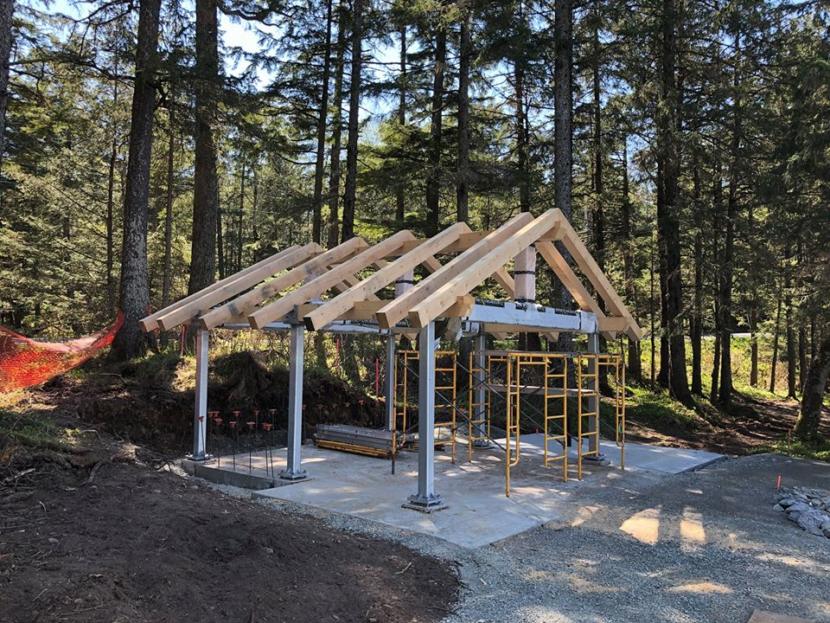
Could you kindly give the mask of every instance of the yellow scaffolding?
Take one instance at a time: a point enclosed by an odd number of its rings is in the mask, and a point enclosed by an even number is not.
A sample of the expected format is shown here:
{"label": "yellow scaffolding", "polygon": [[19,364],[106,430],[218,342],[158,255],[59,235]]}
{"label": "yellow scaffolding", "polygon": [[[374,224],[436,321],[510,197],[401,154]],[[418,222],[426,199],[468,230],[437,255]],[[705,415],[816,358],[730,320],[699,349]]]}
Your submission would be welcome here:
{"label": "yellow scaffolding", "polygon": [[[468,382],[465,411],[457,405],[458,364],[456,351],[436,351],[435,386],[435,430],[449,430],[452,460],[456,461],[458,421],[457,411],[467,420],[468,460],[472,461],[474,442],[490,438],[495,399],[501,395],[499,386],[504,380],[505,421],[505,495],[510,496],[511,469],[519,465],[522,453],[521,446],[522,394],[528,392],[542,397],[544,467],[560,464],[562,480],[567,482],[571,465],[568,454],[569,440],[576,441],[576,477],[583,478],[583,458],[600,455],[600,371],[608,367],[615,378],[613,399],[616,442],[620,449],[620,467],[624,470],[625,418],[625,374],[622,358],[618,354],[548,353],[516,351],[488,351],[484,356],[484,367],[479,369],[475,353],[470,353],[467,370]],[[395,367],[395,414],[393,430],[406,434],[410,425],[410,382],[418,375],[409,373],[411,366],[418,361],[419,353],[414,350],[398,351],[401,365]],[[483,382],[484,403],[478,403],[477,390]],[[560,445],[561,451],[554,451],[554,442]],[[593,449],[585,450],[586,440]],[[527,380],[529,372],[534,380]]]}
{"label": "yellow scaffolding", "polygon": [[614,377],[614,403],[615,425],[615,441],[620,450],[620,468],[625,470],[625,412],[626,408],[625,399],[625,367],[622,359],[619,354],[602,354],[597,356],[600,368],[605,367],[609,367]]}
{"label": "yellow scaffolding", "polygon": [[[467,434],[468,460],[473,461],[473,449],[476,442],[491,439],[491,427],[490,408],[488,400],[489,396],[486,386],[486,379],[490,378],[486,357],[484,367],[480,368],[476,365],[477,353],[470,351],[468,359],[467,416]],[[481,388],[484,398],[484,402],[478,402],[476,397]]]}
{"label": "yellow scaffolding", "polygon": [[[599,457],[599,395],[599,375],[598,356],[593,354],[579,354],[574,356],[577,405],[577,479],[582,479],[583,458],[587,456]],[[584,440],[588,440],[590,444],[594,446],[592,450],[584,451]],[[589,424],[592,419],[595,425],[593,427]]]}
{"label": "yellow scaffolding", "polygon": [[[521,394],[526,385],[523,381],[523,372],[536,369],[538,378],[543,382],[540,388],[543,402],[543,420],[544,466],[548,467],[555,462],[561,462],[563,482],[568,480],[568,443],[567,406],[568,392],[567,387],[568,355],[560,353],[540,353],[510,352],[505,358],[507,362],[506,383],[506,427],[505,494],[510,496],[511,469],[519,464],[521,456]],[[562,448],[561,453],[553,454],[550,442],[559,442]],[[562,432],[555,429],[557,423]]]}
{"label": "yellow scaffolding", "polygon": [[[505,437],[505,494],[508,498],[510,494],[510,468],[517,466],[521,457],[521,391],[522,387],[520,383],[521,373],[521,358],[511,355],[507,357],[506,380],[506,414]],[[511,449],[511,436],[515,441],[515,449]]]}
{"label": "yellow scaffolding", "polygon": [[[547,468],[551,462],[558,461],[562,463],[563,481],[568,482],[568,394],[567,386],[568,366],[568,357],[563,354],[545,355],[544,416],[544,464]],[[550,445],[551,441],[560,443],[562,450],[561,454],[551,456]],[[556,425],[558,423],[561,431],[557,434],[551,434],[551,425]],[[551,403],[561,403],[561,407],[557,409],[551,409]],[[561,371],[551,371],[556,364],[559,364]]]}
{"label": "yellow scaffolding", "polygon": [[[435,353],[436,362],[435,373],[436,377],[435,390],[436,394],[435,411],[435,430],[449,430],[453,464],[456,459],[457,435],[456,401],[457,397],[457,355],[456,351],[442,350]],[[409,392],[410,370],[411,365],[419,360],[419,351],[413,350],[400,350],[398,353],[402,362],[400,375],[395,365],[395,380],[396,394],[394,402],[395,408],[395,416],[393,420],[393,430],[396,436],[398,431],[405,435],[408,433],[410,416]],[[443,362],[442,366],[437,362]]]}

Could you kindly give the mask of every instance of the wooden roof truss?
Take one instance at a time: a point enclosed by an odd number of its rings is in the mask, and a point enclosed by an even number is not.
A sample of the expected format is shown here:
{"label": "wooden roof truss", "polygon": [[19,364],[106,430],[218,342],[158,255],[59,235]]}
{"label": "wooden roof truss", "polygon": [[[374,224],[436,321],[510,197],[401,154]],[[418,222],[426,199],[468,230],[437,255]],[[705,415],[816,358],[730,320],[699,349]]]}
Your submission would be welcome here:
{"label": "wooden roof truss", "polygon": [[[358,236],[327,251],[317,244],[294,245],[173,304],[141,320],[143,330],[170,329],[185,323],[196,323],[200,328],[230,328],[281,329],[302,321],[311,330],[374,332],[381,330],[417,331],[436,319],[459,318],[469,325],[500,333],[525,331],[554,332],[602,332],[611,337],[622,332],[637,340],[643,334],[634,319],[569,222],[559,210],[553,209],[535,217],[528,213],[519,214],[491,232],[474,232],[464,223],[456,223],[428,240],[419,240],[408,230],[401,231],[372,246]],[[532,245],[575,300],[579,311],[566,311],[515,302],[476,302],[472,292],[490,278],[512,299],[515,295],[515,283],[505,267],[520,253]],[[428,274],[397,298],[381,300],[379,293],[420,266]],[[557,247],[558,242],[604,304],[605,312]]]}

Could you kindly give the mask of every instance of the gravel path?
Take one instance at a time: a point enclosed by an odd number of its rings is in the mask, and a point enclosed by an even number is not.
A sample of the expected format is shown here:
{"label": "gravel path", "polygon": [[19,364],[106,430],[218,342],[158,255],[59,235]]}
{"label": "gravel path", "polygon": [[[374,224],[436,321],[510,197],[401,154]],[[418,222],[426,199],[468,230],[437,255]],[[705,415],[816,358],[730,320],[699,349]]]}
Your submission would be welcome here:
{"label": "gravel path", "polygon": [[830,465],[772,455],[759,455],[724,461],[696,472],[673,476],[629,472],[601,485],[586,484],[572,500],[568,517],[490,546],[468,551],[440,540],[349,517],[278,502],[262,502],[322,518],[335,528],[383,537],[457,564],[464,589],[456,611],[445,623],[707,622],[744,623],[755,608],[830,623],[830,540],[803,533],[780,512],[774,510],[776,477],[781,473],[785,486],[799,485],[830,490]]}

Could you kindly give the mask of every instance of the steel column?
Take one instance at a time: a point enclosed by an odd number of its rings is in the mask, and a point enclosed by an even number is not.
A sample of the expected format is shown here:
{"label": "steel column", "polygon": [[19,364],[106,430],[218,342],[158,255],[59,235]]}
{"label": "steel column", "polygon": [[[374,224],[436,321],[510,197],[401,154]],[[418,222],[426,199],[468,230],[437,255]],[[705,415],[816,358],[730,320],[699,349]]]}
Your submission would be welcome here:
{"label": "steel column", "polygon": [[287,447],[287,467],[280,472],[280,478],[288,480],[299,480],[307,477],[307,473],[301,466],[301,447],[303,391],[304,353],[304,338],[305,328],[303,324],[292,325],[290,332],[289,383],[288,424]]}
{"label": "steel column", "polygon": [[205,329],[199,329],[196,334],[196,377],[195,400],[193,431],[193,450],[191,460],[203,461],[207,458],[206,449],[207,414],[209,350],[209,331]]}
{"label": "steel column", "polygon": [[[479,334],[474,337],[474,357],[476,370],[474,381],[476,385],[475,390],[475,401],[477,405],[473,420],[482,421],[486,419],[486,372],[485,368],[486,364],[486,335],[482,329]],[[477,436],[481,439],[476,439],[474,443],[475,447],[489,448],[491,446],[490,441],[485,437],[488,433],[486,423],[477,425],[480,427]]]}
{"label": "steel column", "polygon": [[[594,332],[587,334],[587,349],[589,353],[596,355],[600,353],[599,333]],[[605,461],[605,456],[598,451],[596,435],[589,438],[589,443],[588,452],[596,450],[597,452],[596,456],[589,456],[584,459],[602,462]],[[589,432],[595,432],[599,424],[597,416],[592,416],[587,419],[588,429]],[[595,411],[598,405],[599,395],[588,398],[588,407],[591,411]],[[596,388],[599,392],[599,378],[596,378]],[[599,371],[598,363],[595,370]]]}
{"label": "steel column", "polygon": [[409,497],[404,507],[426,512],[431,512],[446,508],[440,496],[434,491],[434,433],[435,411],[435,322],[431,322],[418,333],[419,351],[419,404],[418,408],[419,420],[418,429],[419,433],[418,444],[418,493]]}
{"label": "steel column", "polygon": [[395,407],[395,380],[396,358],[396,348],[395,337],[391,330],[386,338],[385,384],[384,392],[385,398],[386,429],[390,431],[394,429]]}

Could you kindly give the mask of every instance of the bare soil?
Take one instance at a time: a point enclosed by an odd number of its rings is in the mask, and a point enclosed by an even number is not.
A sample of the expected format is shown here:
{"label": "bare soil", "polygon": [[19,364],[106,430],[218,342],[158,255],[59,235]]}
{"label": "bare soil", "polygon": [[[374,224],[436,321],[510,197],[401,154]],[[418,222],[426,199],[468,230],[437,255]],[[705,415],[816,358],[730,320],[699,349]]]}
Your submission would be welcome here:
{"label": "bare soil", "polygon": [[[676,422],[668,420],[662,423],[658,420],[640,421],[634,415],[626,418],[626,436],[628,440],[656,445],[702,449],[733,455],[747,455],[766,449],[775,444],[787,440],[792,431],[799,412],[799,403],[793,400],[758,400],[736,392],[728,414],[718,412],[711,408],[704,409],[697,421],[686,426],[678,426]],[[820,431],[825,438],[830,438],[830,410],[824,409]]]}
{"label": "bare soil", "polygon": [[56,423],[56,429],[85,430],[59,442],[22,443],[0,433],[0,623],[85,622],[155,623],[188,621],[213,622],[313,622],[322,621],[395,623],[439,621],[455,607],[459,584],[455,568],[394,543],[338,531],[314,518],[284,512],[220,493],[163,469],[163,455],[99,431],[78,419],[74,408],[64,410],[49,391],[31,393],[28,406]]}

